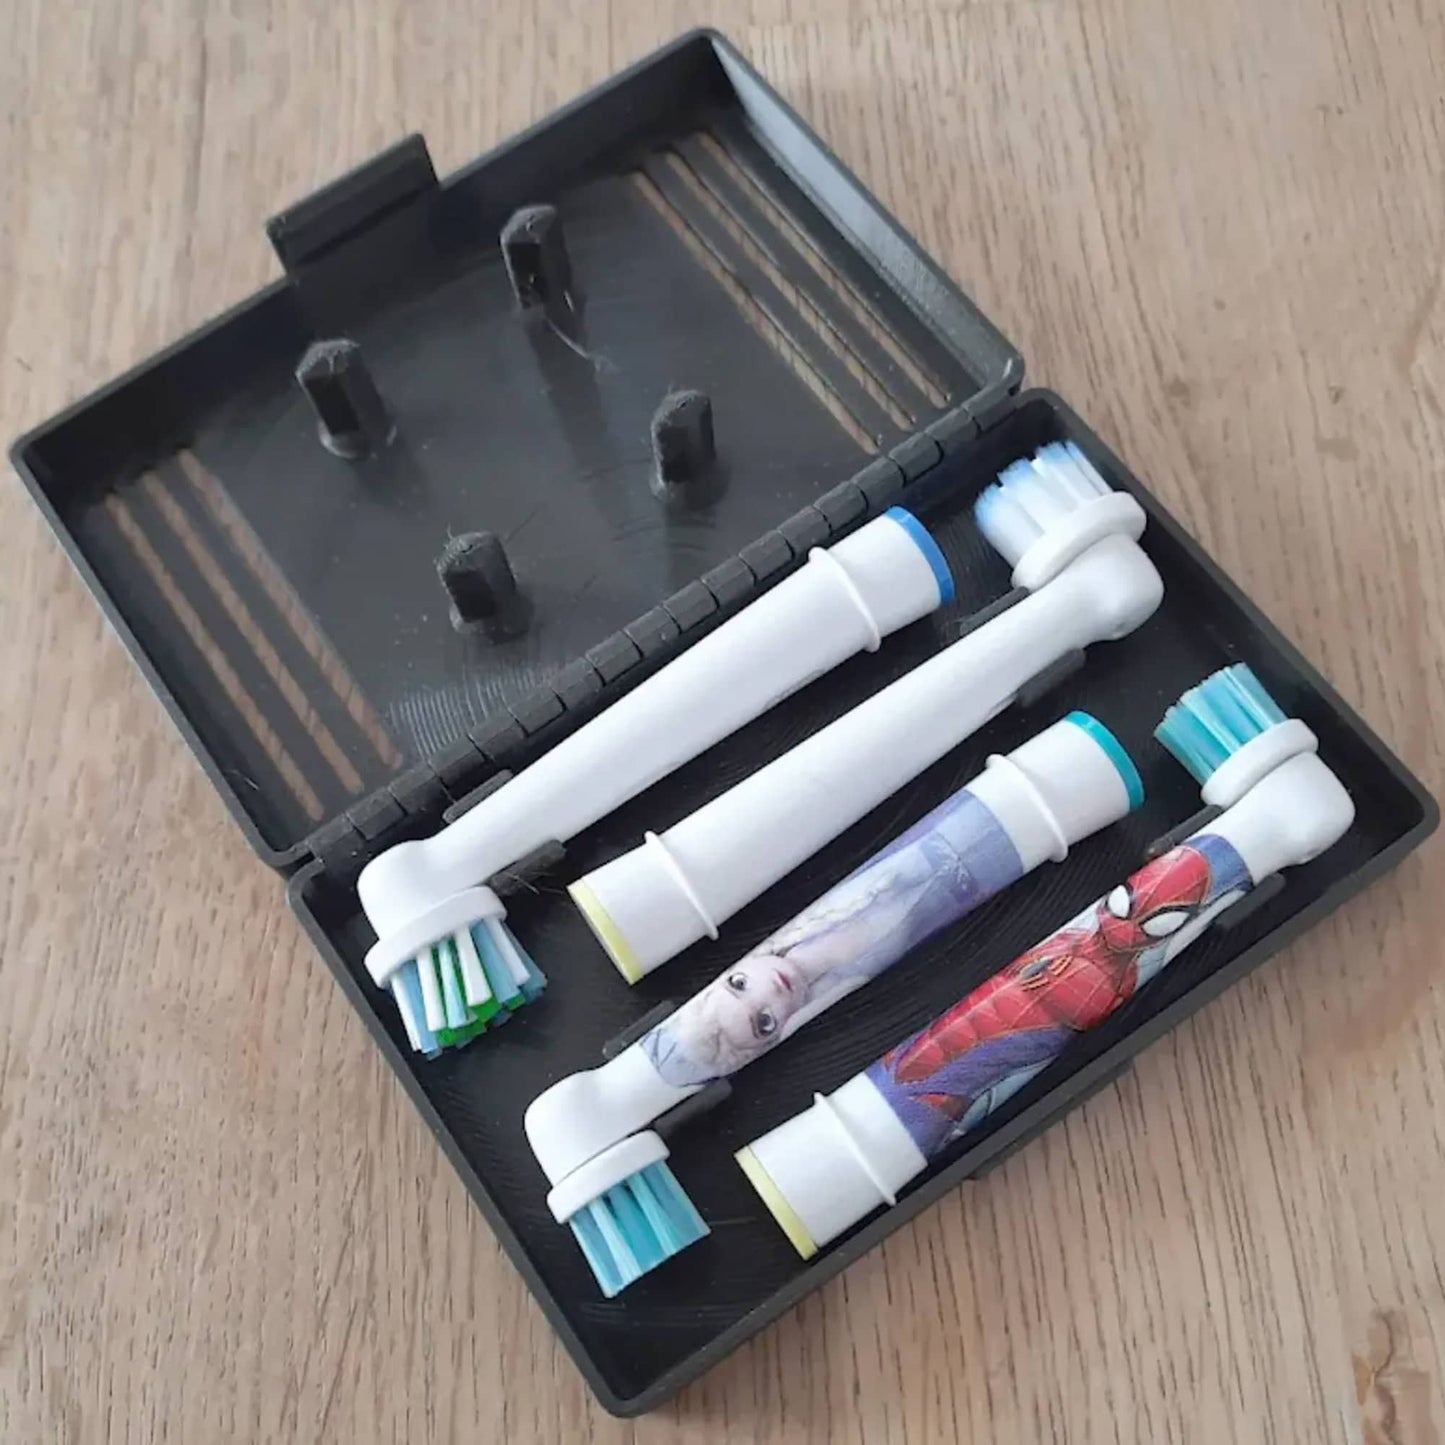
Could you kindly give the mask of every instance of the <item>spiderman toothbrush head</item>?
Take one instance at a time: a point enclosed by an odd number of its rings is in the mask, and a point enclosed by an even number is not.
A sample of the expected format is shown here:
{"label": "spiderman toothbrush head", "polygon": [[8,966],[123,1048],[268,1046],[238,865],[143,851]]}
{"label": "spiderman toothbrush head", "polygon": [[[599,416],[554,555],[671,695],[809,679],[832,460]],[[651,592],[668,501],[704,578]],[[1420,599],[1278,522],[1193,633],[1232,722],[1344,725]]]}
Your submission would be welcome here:
{"label": "spiderman toothbrush head", "polygon": [[739,1165],[804,1259],[884,1205],[896,1202],[897,1192],[1062,1053],[1076,1035],[1102,1022],[1204,932],[1229,905],[1278,871],[1308,862],[1338,841],[1355,818],[1351,797],[1317,752],[1317,738],[1303,722],[1286,717],[1246,665],[1225,668],[1185,694],[1166,714],[1155,735],[1201,784],[1205,805],[1222,810],[1200,829],[1143,868],[843,1086],[738,1152]]}

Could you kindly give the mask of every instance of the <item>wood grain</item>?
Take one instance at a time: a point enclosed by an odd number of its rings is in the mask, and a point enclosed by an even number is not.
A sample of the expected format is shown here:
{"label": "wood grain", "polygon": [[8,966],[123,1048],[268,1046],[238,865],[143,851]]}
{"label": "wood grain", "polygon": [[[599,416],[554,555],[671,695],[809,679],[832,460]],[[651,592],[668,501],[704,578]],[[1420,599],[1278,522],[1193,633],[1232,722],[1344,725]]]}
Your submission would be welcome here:
{"label": "wood grain", "polygon": [[[4,1441],[549,1440],[1438,1442],[1445,1438],[1445,891],[1434,845],[1142,1058],[1134,1072],[983,1182],[951,1196],[653,1418],[622,1425],[597,1408],[347,1007],[28,502],[17,484],[0,489],[0,752],[9,764],[0,822],[0,1431]],[[1435,0],[976,0],[750,0],[723,13],[687,3],[248,0],[8,0],[0,9],[0,431],[10,437],[272,276],[262,218],[402,133],[421,128],[448,169],[699,18],[721,23],[1024,349],[1034,375],[1069,395],[1436,791],[1445,788],[1445,12]]]}

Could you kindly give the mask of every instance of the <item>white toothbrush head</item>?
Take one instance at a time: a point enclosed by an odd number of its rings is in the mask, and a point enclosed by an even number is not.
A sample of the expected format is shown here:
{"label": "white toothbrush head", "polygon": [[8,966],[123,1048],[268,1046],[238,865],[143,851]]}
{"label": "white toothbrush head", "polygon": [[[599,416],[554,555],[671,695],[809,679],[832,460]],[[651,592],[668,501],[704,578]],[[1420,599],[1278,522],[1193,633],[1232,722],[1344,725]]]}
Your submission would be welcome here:
{"label": "white toothbrush head", "polygon": [[1074,442],[1057,442],[1042,447],[1033,458],[1014,462],[975,500],[975,519],[988,541],[1014,569],[1014,585],[1034,590],[1053,578],[1079,554],[1106,536],[1122,534],[1137,540],[1144,530],[1145,514],[1135,498],[1112,489]]}

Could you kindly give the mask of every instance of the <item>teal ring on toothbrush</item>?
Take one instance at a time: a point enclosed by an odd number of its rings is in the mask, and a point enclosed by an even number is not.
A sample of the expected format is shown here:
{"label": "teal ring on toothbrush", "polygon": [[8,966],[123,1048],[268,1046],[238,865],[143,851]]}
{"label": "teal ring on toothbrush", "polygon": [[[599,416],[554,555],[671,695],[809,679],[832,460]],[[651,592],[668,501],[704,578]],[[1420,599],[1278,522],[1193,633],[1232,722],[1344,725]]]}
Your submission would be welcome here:
{"label": "teal ring on toothbrush", "polygon": [[1143,805],[1145,795],[1144,785],[1137,768],[1129,754],[1110,730],[1096,718],[1085,712],[1076,710],[1068,714],[1064,720],[1082,729],[1097,743],[1115,766],[1126,789],[1131,811]]}
{"label": "teal ring on toothbrush", "polygon": [[939,589],[941,604],[949,604],[955,600],[956,589],[948,563],[940,547],[931,534],[911,512],[899,506],[892,506],[884,514],[905,530],[917,546],[932,570]]}

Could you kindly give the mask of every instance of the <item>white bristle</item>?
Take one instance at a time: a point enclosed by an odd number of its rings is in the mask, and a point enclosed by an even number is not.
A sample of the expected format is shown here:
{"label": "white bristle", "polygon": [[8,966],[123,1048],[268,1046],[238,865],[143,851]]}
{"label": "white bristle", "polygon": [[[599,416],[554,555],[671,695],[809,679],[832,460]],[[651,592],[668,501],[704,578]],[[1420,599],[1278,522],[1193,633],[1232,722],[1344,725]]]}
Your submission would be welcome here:
{"label": "white bristle", "polygon": [[985,490],[975,503],[975,517],[988,542],[1014,567],[1035,541],[1082,506],[1111,490],[1074,443],[1058,443],[1043,447],[1033,459],[1014,462],[1000,474],[999,482]]}
{"label": "white bristle", "polygon": [[1072,443],[1052,444],[1040,450],[1034,461],[1035,469],[1050,478],[1054,485],[1066,491],[1080,504],[1107,494],[1110,489],[1102,477],[1080,450]]}
{"label": "white bristle", "polygon": [[416,961],[425,1021],[429,1029],[435,1033],[447,1028],[446,1015],[437,968],[434,946],[424,950],[418,957]]}
{"label": "white bristle", "polygon": [[479,1008],[491,1001],[492,995],[473,939],[469,930],[462,929],[453,936],[457,948],[466,1000],[470,1007]]}
{"label": "white bristle", "polygon": [[1046,531],[1069,513],[1072,508],[1072,499],[1066,488],[1055,483],[1048,473],[1034,467],[1011,483],[1015,500],[1022,506],[1039,533]]}
{"label": "white bristle", "polygon": [[1038,534],[1038,529],[1023,506],[1013,497],[1011,487],[995,484],[986,489],[975,502],[975,518],[986,539],[1011,565],[1015,565]]}

